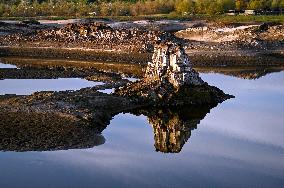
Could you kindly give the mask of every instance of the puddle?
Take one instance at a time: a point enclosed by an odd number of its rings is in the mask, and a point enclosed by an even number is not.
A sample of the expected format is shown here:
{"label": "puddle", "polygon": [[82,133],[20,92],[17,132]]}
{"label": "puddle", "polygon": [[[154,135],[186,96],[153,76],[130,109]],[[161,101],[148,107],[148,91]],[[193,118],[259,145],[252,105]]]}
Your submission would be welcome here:
{"label": "puddle", "polygon": [[[112,89],[106,89],[96,90],[103,93],[110,94],[114,92],[115,88],[110,88]],[[126,79],[130,81],[130,82],[134,82],[140,79],[136,78],[130,77],[123,77],[123,79]]]}
{"label": "puddle", "polygon": [[10,94],[23,95],[29,95],[35,92],[42,91],[58,91],[73,90],[77,90],[88,87],[91,87],[105,84],[102,82],[98,82],[88,81],[84,79],[76,78],[61,78],[57,79],[10,79],[0,80],[0,95]]}
{"label": "puddle", "polygon": [[0,68],[17,68],[17,66],[9,64],[6,64],[0,63]]}
{"label": "puddle", "polygon": [[98,90],[96,90],[103,93],[110,94],[114,92],[114,88],[110,89]]}
{"label": "puddle", "polygon": [[125,77],[122,79],[126,79],[132,82],[134,82],[140,79],[132,77]]}

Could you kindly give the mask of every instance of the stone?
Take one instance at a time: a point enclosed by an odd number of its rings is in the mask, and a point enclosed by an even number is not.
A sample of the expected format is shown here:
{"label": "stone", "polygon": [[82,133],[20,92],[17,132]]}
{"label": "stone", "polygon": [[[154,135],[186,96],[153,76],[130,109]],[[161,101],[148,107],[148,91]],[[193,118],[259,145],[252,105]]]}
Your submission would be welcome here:
{"label": "stone", "polygon": [[216,87],[210,86],[200,78],[198,73],[193,69],[188,56],[185,52],[184,48],[178,43],[170,41],[164,41],[155,45],[151,63],[149,61],[144,78],[137,82],[131,83],[126,86],[116,89],[114,94],[120,96],[127,97],[140,103],[147,103],[154,106],[172,106],[194,104],[194,105],[213,104],[219,103],[233,96],[228,95]]}
{"label": "stone", "polygon": [[145,77],[149,80],[157,80],[162,82],[167,81],[177,88],[183,85],[202,85],[204,82],[199,76],[197,72],[192,69],[192,65],[184,49],[179,44],[171,42],[165,42],[155,46],[153,55],[152,62],[149,62],[146,71]]}

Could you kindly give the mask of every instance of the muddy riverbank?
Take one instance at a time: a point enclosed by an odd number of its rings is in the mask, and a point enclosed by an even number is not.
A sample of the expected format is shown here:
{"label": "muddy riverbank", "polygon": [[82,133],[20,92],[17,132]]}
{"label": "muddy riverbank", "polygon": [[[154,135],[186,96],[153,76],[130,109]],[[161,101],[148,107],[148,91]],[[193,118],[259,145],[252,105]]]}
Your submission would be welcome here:
{"label": "muddy riverbank", "polygon": [[[133,28],[129,22],[127,27],[123,27],[123,23],[108,23],[101,22],[79,23],[71,23],[54,28],[50,28],[46,26],[40,29],[33,29],[33,24],[28,32],[21,32],[0,36],[0,56],[4,57],[11,56],[29,57],[54,58],[81,60],[98,61],[103,62],[107,61],[111,62],[145,64],[150,61],[153,51],[153,45],[158,42],[170,40],[182,43],[195,66],[222,66],[226,65],[231,66],[247,66],[252,65],[269,66],[282,65],[284,58],[284,46],[283,25],[267,23],[261,24],[235,24],[227,25],[207,23],[190,23],[176,22],[175,25],[182,25],[177,32],[171,31],[151,29],[147,21],[144,28],[137,27],[132,22]],[[158,25],[164,25],[161,21]]]}
{"label": "muddy riverbank", "polygon": [[5,151],[41,151],[52,150],[75,149],[92,147],[103,144],[105,142],[104,138],[96,128],[81,126],[79,122],[75,123],[73,119],[69,117],[47,112],[45,113],[23,112],[17,111],[15,112],[7,111],[2,108],[0,110],[0,150]]}

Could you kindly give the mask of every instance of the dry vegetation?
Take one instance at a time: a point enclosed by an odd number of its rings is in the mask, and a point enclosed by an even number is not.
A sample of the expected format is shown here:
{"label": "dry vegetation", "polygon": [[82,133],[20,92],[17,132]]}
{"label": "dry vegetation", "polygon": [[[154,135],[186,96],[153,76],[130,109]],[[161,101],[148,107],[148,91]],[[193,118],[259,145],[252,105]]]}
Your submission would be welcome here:
{"label": "dry vegetation", "polygon": [[165,14],[177,14],[181,15],[204,14],[222,14],[231,9],[241,10],[245,9],[264,10],[283,10],[284,6],[284,0],[166,0],[111,0],[113,1],[107,0],[0,0],[0,16],[5,17],[24,17],[47,16],[73,16],[71,17],[87,16],[91,13],[95,16],[135,16],[142,15]]}

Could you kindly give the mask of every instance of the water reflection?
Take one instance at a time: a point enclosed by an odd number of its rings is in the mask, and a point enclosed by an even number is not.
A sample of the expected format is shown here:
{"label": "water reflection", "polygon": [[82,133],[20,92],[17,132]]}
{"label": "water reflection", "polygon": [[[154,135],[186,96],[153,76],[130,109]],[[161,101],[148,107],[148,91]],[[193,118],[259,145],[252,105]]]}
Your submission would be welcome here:
{"label": "water reflection", "polygon": [[17,66],[10,64],[5,64],[0,62],[0,69],[6,69],[17,68]]}
{"label": "water reflection", "polygon": [[144,65],[136,64],[123,63],[113,62],[107,62],[85,61],[76,60],[58,59],[40,59],[36,58],[16,57],[0,57],[0,62],[7,64],[11,64],[17,66],[22,69],[26,71],[33,69],[28,73],[33,76],[33,72],[37,71],[39,72],[42,68],[46,71],[51,68],[53,68],[53,72],[61,68],[66,69],[66,68],[71,69],[77,68],[82,69],[95,69],[99,71],[106,72],[111,72],[118,73],[122,74],[128,78],[132,81],[137,77],[143,77],[144,73]]}
{"label": "water reflection", "polygon": [[[23,187],[23,185],[32,185],[29,187],[41,187],[45,188],[54,187],[97,187],[160,187],[166,188],[175,187],[181,188],[188,187],[219,187],[224,188],[231,187],[235,188],[244,187],[282,188],[284,183],[284,176],[283,172],[284,166],[284,136],[283,116],[284,106],[284,72],[269,75],[256,80],[247,80],[216,74],[201,74],[202,78],[210,84],[215,85],[223,90],[236,96],[236,98],[225,102],[210,111],[198,126],[198,130],[192,131],[192,135],[179,154],[167,154],[160,152],[153,152],[153,128],[148,124],[145,116],[135,116],[127,114],[122,114],[115,116],[111,123],[103,132],[106,142],[102,145],[93,148],[46,152],[0,152],[0,187]],[[143,111],[149,117],[155,118],[155,114],[162,115],[153,110],[151,115]],[[187,113],[194,119],[193,113]],[[16,131],[24,131],[25,127]]]}
{"label": "water reflection", "polygon": [[217,73],[230,76],[237,77],[239,78],[252,80],[261,78],[262,77],[266,76],[272,73],[275,73],[280,72],[284,70],[284,67],[279,66],[277,67],[203,67],[195,68],[198,72],[205,73]]}
{"label": "water reflection", "polygon": [[[80,125],[76,124],[66,117],[61,117],[60,115],[53,113],[35,113],[31,112],[27,113],[19,112],[7,112],[0,110],[0,150],[9,151],[35,151],[58,150],[88,148],[103,144],[104,142],[104,138],[101,134],[102,130],[107,127],[85,127],[82,121]],[[200,107],[189,106],[181,108],[167,108],[141,109],[131,112],[136,115],[143,115],[147,116],[149,124],[152,125],[156,151],[166,153],[179,153],[182,149],[183,145],[187,142],[191,135],[191,131],[197,128],[197,126],[202,119],[210,112],[211,107]]]}
{"label": "water reflection", "polygon": [[[138,77],[143,77],[146,65],[124,63],[102,62],[84,61],[74,60],[46,59],[42,59],[18,57],[8,57],[4,58],[0,58],[0,62],[4,62],[6,64],[0,63],[0,68],[15,68],[19,67],[23,70],[15,73],[20,74],[24,74],[29,69],[33,69],[27,73],[33,76],[35,71],[40,71],[40,68],[47,68],[45,67],[54,68],[66,67],[73,68],[93,68],[105,72],[112,72],[119,73],[123,75],[127,75],[130,77],[124,77],[130,81],[136,81]],[[270,67],[262,66],[235,66],[213,67],[209,67],[194,67],[195,70],[202,73],[218,73],[235,77],[246,79],[258,79],[269,74],[279,72],[284,70],[284,66],[268,66]],[[38,73],[44,75],[43,71]],[[51,71],[56,72],[56,68]],[[43,70],[46,72],[48,70]]]}
{"label": "water reflection", "polygon": [[103,82],[94,82],[83,79],[77,78],[61,78],[57,79],[8,79],[0,80],[0,95],[10,94],[23,95],[29,95],[35,92],[44,91],[57,91],[74,90],[78,90],[82,88],[91,87],[99,85],[103,85]]}
{"label": "water reflection", "polygon": [[187,142],[191,135],[191,131],[197,128],[197,126],[200,122],[210,111],[214,106],[208,107],[210,106],[198,106],[200,107],[192,106],[185,106],[178,108],[166,108],[150,109],[138,110],[135,114],[141,114],[147,116],[148,122],[152,126],[153,130],[154,137],[155,143],[154,145],[157,151],[165,153],[179,153],[186,142]]}

